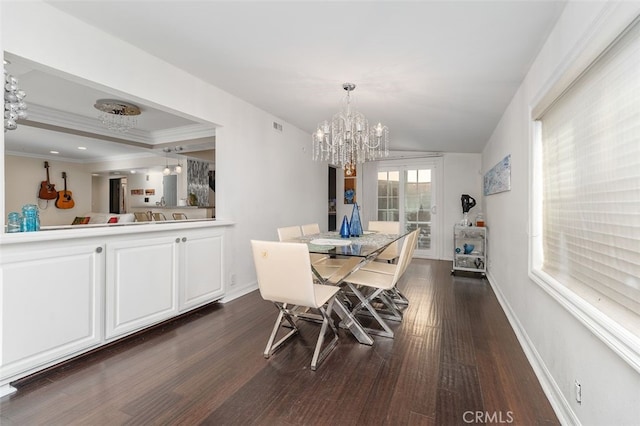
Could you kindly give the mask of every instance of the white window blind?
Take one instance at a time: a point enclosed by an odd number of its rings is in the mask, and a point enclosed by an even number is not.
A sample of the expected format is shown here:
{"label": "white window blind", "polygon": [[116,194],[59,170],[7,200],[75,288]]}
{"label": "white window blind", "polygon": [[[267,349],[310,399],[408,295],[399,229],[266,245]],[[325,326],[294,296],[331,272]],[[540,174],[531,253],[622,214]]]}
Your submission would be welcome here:
{"label": "white window blind", "polygon": [[606,52],[541,116],[542,166],[542,270],[567,287],[576,288],[587,286],[625,309],[640,315],[640,27],[636,24]]}

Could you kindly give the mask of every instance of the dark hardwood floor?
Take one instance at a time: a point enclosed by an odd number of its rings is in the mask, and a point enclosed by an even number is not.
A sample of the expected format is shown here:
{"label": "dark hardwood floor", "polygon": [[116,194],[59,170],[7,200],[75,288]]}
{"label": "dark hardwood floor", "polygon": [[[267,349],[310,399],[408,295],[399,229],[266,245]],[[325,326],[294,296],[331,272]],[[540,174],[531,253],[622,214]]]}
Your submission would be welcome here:
{"label": "dark hardwood floor", "polygon": [[272,304],[261,299],[257,291],[226,304],[214,304],[187,316],[17,383],[18,392],[0,400],[0,422],[3,426],[26,425],[118,425],[123,424],[186,425],[199,424],[222,425],[373,425],[559,424],[488,282],[483,280],[450,275],[451,262],[413,260],[399,286],[411,302],[401,323],[394,324],[395,339],[376,337],[373,347],[359,345],[349,333],[340,329],[340,343],[316,372],[308,367],[319,326],[303,323],[300,335],[267,360],[261,356],[277,312]]}

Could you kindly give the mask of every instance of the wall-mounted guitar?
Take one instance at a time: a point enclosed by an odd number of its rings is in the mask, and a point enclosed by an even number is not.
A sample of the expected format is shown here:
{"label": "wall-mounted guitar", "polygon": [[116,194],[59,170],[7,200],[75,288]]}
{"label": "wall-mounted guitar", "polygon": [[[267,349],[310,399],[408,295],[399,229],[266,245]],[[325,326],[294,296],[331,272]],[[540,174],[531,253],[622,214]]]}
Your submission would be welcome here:
{"label": "wall-mounted guitar", "polygon": [[72,192],[67,190],[67,177],[66,172],[62,172],[62,177],[64,181],[64,191],[58,191],[58,195],[57,199],[55,203],[56,207],[62,209],[69,209],[74,207],[75,203],[72,197]]}
{"label": "wall-mounted guitar", "polygon": [[46,169],[46,173],[47,179],[41,182],[41,186],[39,190],[38,198],[48,200],[56,199],[58,195],[57,191],[55,189],[55,185],[50,183],[49,174],[49,166],[48,161],[44,161],[44,168]]}

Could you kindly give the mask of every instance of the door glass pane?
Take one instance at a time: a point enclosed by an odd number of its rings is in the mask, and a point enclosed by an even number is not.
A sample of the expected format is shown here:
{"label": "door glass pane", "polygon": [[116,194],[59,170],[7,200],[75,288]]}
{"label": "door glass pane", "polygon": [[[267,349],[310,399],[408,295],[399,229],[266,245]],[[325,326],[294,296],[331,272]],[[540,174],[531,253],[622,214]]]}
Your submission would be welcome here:
{"label": "door glass pane", "polygon": [[404,198],[404,223],[406,231],[412,231],[419,228],[421,229],[418,241],[417,250],[427,250],[431,248],[431,212],[432,202],[431,179],[431,169],[424,169],[420,170],[405,170]]}
{"label": "door glass pane", "polygon": [[378,204],[377,219],[383,221],[399,221],[399,195],[400,175],[399,171],[386,171],[384,172],[378,172]]}

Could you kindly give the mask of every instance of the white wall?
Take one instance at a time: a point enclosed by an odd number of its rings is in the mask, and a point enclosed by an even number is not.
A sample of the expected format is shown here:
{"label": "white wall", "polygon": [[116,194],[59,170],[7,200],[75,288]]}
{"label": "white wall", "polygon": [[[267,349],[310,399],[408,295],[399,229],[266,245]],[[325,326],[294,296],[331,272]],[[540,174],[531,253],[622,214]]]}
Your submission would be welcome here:
{"label": "white wall", "polygon": [[91,208],[91,212],[100,212],[109,213],[109,194],[110,190],[109,183],[109,178],[102,176],[92,176],[92,191]]}
{"label": "white wall", "polygon": [[[237,223],[225,240],[225,284],[230,294],[239,294],[256,286],[253,262],[250,252],[249,239],[277,239],[276,228],[296,223],[312,222],[327,223],[327,164],[311,162],[309,135],[283,121],[136,48],[75,19],[42,2],[0,2],[2,18],[2,48],[6,51],[44,65],[55,72],[76,76],[98,88],[111,88],[135,102],[163,108],[217,125],[216,138],[216,216]],[[283,132],[273,130],[274,119],[283,124]],[[237,284],[230,288],[232,274]]]}
{"label": "white wall", "polygon": [[[132,208],[146,207],[150,209],[156,206],[156,203],[161,201],[164,189],[163,180],[164,175],[159,172],[150,172],[145,174],[141,173],[131,174],[127,175],[127,188],[125,196],[125,202],[128,212]],[[132,195],[130,191],[135,189],[152,190],[154,191],[154,195],[147,194],[139,195]],[[148,198],[148,202],[144,201]]]}
{"label": "white wall", "polygon": [[[442,215],[442,227],[440,236],[442,243],[442,259],[452,260],[454,251],[453,236],[453,228],[463,217],[461,199],[461,194],[468,194],[476,200],[476,206],[469,211],[469,217],[475,224],[475,215],[483,210],[482,182],[481,169],[481,154],[452,154],[444,154],[443,163],[443,205],[438,209],[438,213]],[[487,260],[491,261],[490,253]],[[490,227],[491,223],[486,224]]]}
{"label": "white wall", "polygon": [[[506,310],[523,345],[563,423],[581,423],[587,425],[631,425],[640,422],[640,375],[566,310],[528,277],[528,225],[530,188],[529,177],[531,128],[530,123],[530,108],[567,72],[576,74],[576,63],[585,63],[580,53],[596,42],[603,47],[602,37],[610,39],[638,14],[638,3],[577,2],[568,4],[563,14],[494,132],[482,154],[482,171],[486,172],[506,155],[511,153],[511,191],[484,197],[484,207],[490,231],[489,246],[489,278]],[[575,402],[574,381],[578,381],[582,384],[583,404]],[[612,32],[612,25],[618,29]]]}

